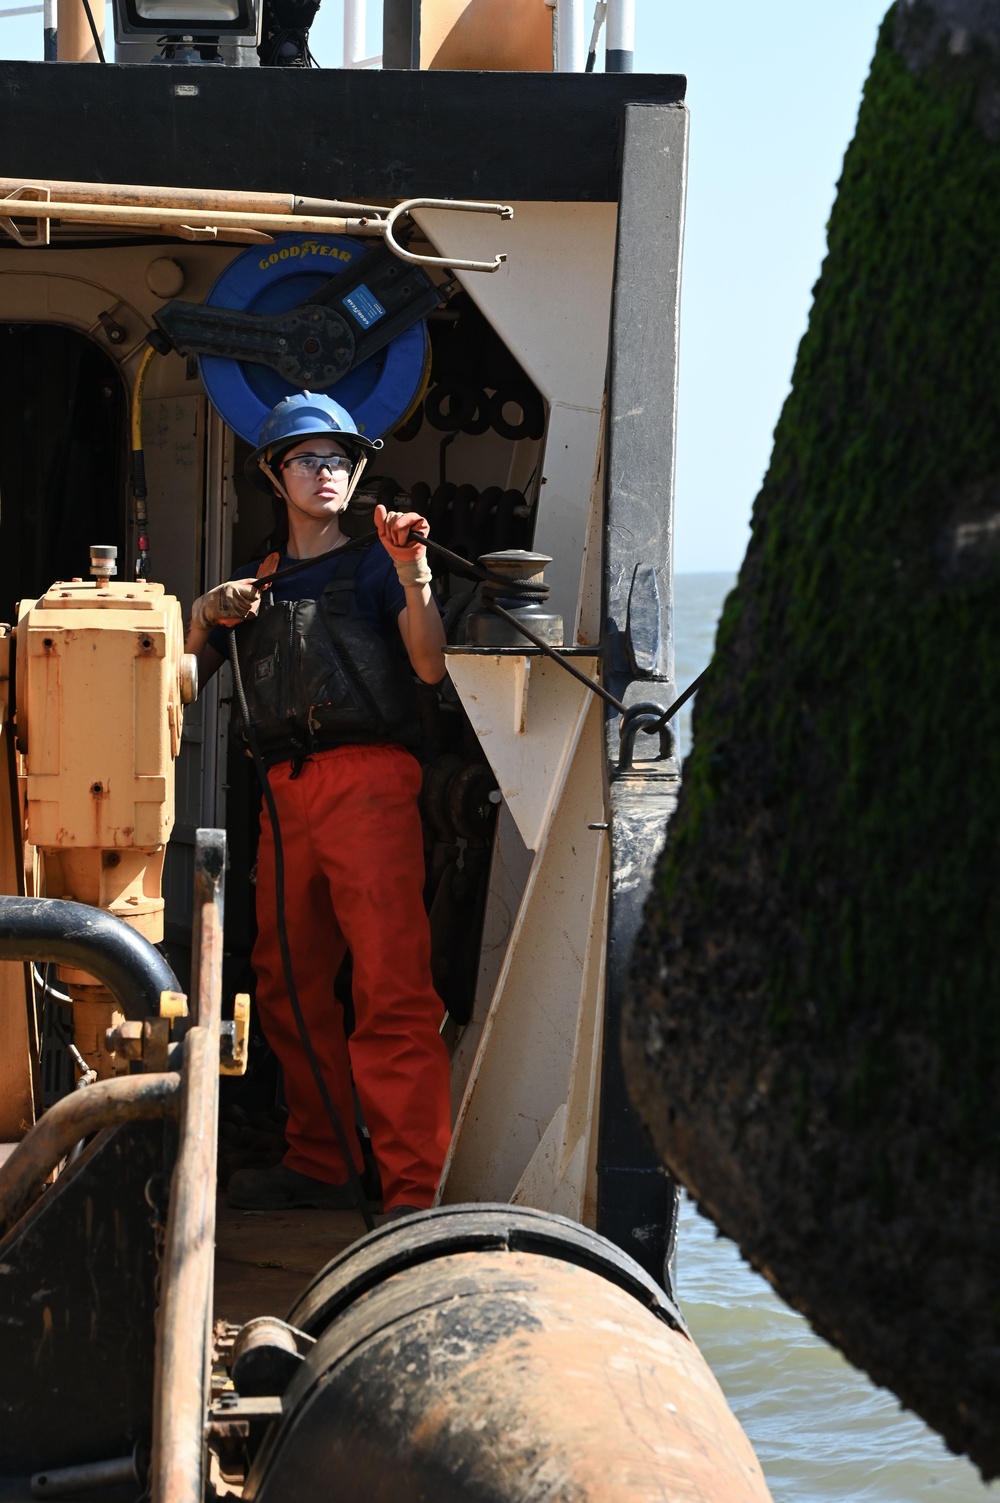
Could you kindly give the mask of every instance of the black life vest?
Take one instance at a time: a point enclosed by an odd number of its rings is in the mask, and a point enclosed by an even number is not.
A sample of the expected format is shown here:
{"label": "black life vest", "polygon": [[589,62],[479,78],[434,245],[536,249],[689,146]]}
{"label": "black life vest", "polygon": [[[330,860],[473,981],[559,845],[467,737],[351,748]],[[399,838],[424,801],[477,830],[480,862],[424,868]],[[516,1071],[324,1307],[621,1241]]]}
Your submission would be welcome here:
{"label": "black life vest", "polygon": [[[336,578],[327,584],[319,597],[275,602],[266,593],[258,614],[236,628],[237,652],[249,713],[264,759],[271,764],[339,745],[394,741],[413,747],[419,740],[419,703],[411,669],[371,622],[357,613],[355,575],[363,552],[344,555]],[[237,730],[245,731],[237,704],[234,717]]]}

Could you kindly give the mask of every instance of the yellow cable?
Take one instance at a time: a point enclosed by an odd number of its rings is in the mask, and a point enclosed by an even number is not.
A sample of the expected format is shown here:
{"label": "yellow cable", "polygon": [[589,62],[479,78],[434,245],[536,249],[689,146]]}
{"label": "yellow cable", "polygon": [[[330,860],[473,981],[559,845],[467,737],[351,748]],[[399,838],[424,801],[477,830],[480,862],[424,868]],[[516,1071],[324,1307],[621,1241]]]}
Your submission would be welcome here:
{"label": "yellow cable", "polygon": [[147,346],[139,364],[133,389],[130,414],[131,436],[131,444],[133,452],[142,452],[142,405],[144,386],[148,368],[156,353],[152,346]]}
{"label": "yellow cable", "polygon": [[136,566],[137,579],[148,578],[149,565],[147,491],[145,474],[142,430],[142,413],[144,386],[148,368],[156,352],[152,346],[147,346],[139,363],[132,394],[130,413],[131,445],[131,474],[137,549]]}

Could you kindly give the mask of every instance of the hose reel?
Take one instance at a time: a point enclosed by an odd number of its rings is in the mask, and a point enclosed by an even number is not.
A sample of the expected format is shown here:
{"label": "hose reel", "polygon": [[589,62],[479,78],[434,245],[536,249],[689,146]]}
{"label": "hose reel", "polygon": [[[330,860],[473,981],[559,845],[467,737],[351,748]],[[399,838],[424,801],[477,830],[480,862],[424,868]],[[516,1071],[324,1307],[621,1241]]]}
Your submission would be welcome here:
{"label": "hose reel", "polygon": [[440,288],[421,267],[404,263],[385,247],[372,248],[345,236],[282,235],[270,246],[249,248],[231,261],[210,289],[204,305],[173,300],[155,314],[162,348],[197,357],[206,393],[224,421],[255,447],[263,420],[280,399],[303,389],[329,395],[348,409],[362,434],[375,438],[404,422],[423,393],[430,368],[430,344],[424,317],[450,293],[450,283]]}

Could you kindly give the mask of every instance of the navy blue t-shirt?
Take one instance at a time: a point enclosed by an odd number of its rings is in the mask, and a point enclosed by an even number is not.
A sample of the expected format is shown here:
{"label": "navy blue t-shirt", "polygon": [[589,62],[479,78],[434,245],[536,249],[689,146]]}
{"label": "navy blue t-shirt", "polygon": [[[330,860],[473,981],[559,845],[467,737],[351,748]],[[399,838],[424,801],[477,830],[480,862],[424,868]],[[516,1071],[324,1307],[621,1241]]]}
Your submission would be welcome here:
{"label": "navy blue t-shirt", "polygon": [[[374,541],[361,552],[354,575],[355,599],[358,615],[372,624],[388,642],[396,636],[398,616],[406,605],[405,591],[399,581],[393,561],[379,541]],[[271,587],[272,598],[278,602],[318,598],[327,584],[338,578],[344,559],[349,555],[337,554],[276,582]],[[228,656],[228,627],[215,626],[207,641],[223,657]],[[263,558],[259,558],[233,571],[231,579],[255,578]],[[278,570],[297,561],[282,552]]]}

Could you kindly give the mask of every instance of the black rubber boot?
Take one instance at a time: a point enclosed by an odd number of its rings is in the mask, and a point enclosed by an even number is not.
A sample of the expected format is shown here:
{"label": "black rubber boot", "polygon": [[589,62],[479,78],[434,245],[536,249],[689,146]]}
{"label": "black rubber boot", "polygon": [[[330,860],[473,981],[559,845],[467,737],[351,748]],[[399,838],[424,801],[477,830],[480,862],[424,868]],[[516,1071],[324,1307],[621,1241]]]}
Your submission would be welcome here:
{"label": "black rubber boot", "polygon": [[227,1189],[230,1205],[243,1210],[321,1209],[338,1210],[355,1207],[354,1193],[350,1183],[331,1184],[297,1172],[280,1163],[264,1169],[241,1169],[231,1175]]}
{"label": "black rubber boot", "polygon": [[308,44],[309,29],[319,7],[318,0],[264,0],[262,31],[258,55],[262,66],[295,67],[308,67],[316,65]]}

